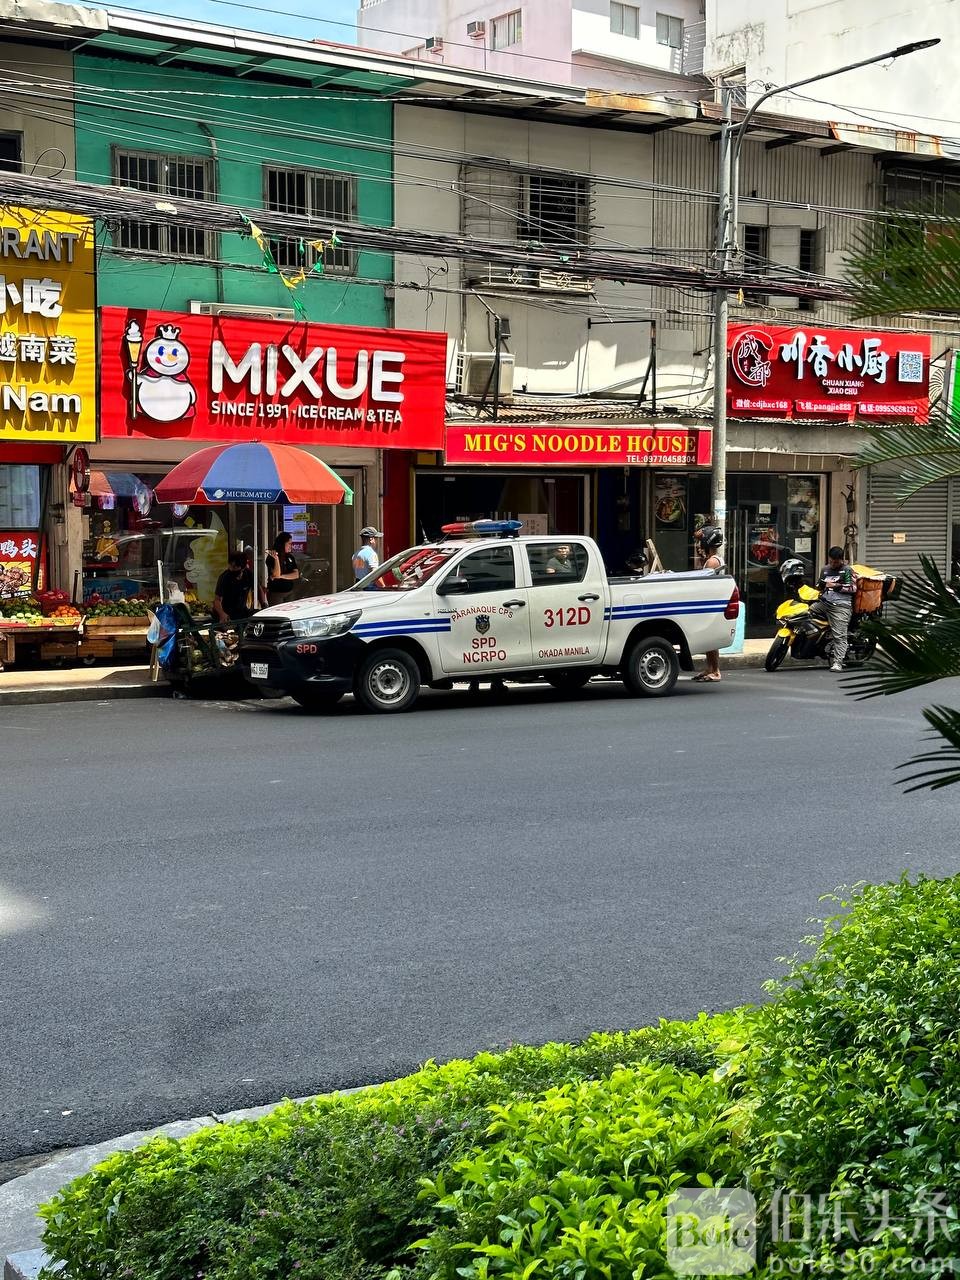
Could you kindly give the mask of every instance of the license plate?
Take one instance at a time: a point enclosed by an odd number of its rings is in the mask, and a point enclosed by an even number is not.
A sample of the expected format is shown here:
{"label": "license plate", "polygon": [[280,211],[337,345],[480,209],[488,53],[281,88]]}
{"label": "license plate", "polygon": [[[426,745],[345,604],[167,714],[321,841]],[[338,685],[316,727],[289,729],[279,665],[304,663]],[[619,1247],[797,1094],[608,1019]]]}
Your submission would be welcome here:
{"label": "license plate", "polygon": [[264,680],[268,679],[269,673],[268,663],[251,663],[250,670],[251,678]]}

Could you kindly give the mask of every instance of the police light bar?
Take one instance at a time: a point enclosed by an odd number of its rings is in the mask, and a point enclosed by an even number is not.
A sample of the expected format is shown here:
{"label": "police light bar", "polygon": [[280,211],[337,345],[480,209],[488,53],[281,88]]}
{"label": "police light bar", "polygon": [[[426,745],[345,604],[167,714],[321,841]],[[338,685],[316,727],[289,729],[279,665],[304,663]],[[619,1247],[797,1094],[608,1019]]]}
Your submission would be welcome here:
{"label": "police light bar", "polygon": [[484,535],[509,535],[518,533],[522,526],[522,520],[502,520],[482,519],[477,521],[467,522],[457,522],[444,525],[441,529],[442,534],[453,536]]}

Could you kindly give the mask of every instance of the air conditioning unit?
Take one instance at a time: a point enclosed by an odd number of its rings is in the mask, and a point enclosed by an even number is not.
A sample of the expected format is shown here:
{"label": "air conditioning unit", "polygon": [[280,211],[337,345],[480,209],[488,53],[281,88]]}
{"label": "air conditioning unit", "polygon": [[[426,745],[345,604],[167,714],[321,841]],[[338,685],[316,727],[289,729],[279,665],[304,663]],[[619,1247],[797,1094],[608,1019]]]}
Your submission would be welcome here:
{"label": "air conditioning unit", "polygon": [[478,40],[485,38],[486,32],[486,25],[484,21],[472,21],[467,24],[467,34],[469,38]]}
{"label": "air conditioning unit", "polygon": [[191,300],[189,304],[191,314],[198,315],[281,320],[296,320],[295,311],[291,308],[273,308],[247,304],[237,304]]}
{"label": "air conditioning unit", "polygon": [[439,53],[443,51],[443,38],[439,36],[427,37],[424,42],[426,51],[434,53]]}
{"label": "air conditioning unit", "polygon": [[[463,395],[480,398],[486,393],[489,398],[493,396],[493,381],[492,374],[496,357],[494,352],[463,352],[461,359],[460,391]],[[501,352],[499,366],[499,397],[502,401],[513,396],[515,356],[511,353]]]}
{"label": "air conditioning unit", "polygon": [[563,271],[540,270],[538,287],[543,290],[563,292],[590,293],[594,292],[594,280],[580,278]]}

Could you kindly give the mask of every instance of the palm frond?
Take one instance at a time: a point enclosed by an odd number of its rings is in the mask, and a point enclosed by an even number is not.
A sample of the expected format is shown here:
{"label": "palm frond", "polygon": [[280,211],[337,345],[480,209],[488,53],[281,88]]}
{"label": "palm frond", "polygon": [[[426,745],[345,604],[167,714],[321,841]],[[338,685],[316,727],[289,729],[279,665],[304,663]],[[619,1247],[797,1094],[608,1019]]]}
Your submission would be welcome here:
{"label": "palm frond", "polygon": [[865,668],[842,682],[846,691],[859,700],[903,692],[946,678],[960,676],[960,595],[954,585],[946,581],[930,557],[921,557],[921,573],[906,574],[900,596],[889,617],[864,624],[864,630],[878,640],[878,651]]}
{"label": "palm frond", "polygon": [[936,406],[931,410],[929,422],[924,424],[901,424],[890,427],[864,427],[866,440],[854,465],[858,468],[874,465],[895,465],[900,479],[896,500],[902,504],[929,485],[960,475],[960,419],[949,406]]}
{"label": "palm frond", "polygon": [[923,713],[934,734],[943,739],[943,745],[936,751],[921,754],[900,767],[909,768],[931,765],[936,767],[923,768],[904,779],[907,793],[923,789],[937,789],[960,782],[960,711],[942,705],[926,709]]}
{"label": "palm frond", "polygon": [[854,312],[858,318],[898,315],[908,312],[938,312],[955,313],[960,311],[960,218],[941,216],[921,207],[916,210],[866,223],[846,264],[846,275],[855,297]]}

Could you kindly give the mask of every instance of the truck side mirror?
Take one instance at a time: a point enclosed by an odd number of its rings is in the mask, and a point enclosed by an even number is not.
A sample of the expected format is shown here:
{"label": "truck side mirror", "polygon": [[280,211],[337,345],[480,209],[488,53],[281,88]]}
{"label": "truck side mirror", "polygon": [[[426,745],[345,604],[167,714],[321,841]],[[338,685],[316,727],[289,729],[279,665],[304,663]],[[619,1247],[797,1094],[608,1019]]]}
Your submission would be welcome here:
{"label": "truck side mirror", "polygon": [[450,575],[439,587],[437,591],[437,595],[444,596],[464,594],[468,592],[470,588],[470,583],[468,579],[454,575]]}

